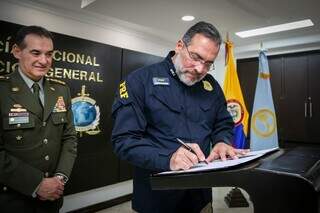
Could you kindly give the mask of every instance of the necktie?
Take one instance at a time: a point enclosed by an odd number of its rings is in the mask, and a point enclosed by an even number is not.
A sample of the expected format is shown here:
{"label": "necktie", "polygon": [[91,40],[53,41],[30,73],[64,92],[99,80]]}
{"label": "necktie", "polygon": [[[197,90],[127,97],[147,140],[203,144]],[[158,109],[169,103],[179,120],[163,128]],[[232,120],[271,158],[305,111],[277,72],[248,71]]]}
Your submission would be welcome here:
{"label": "necktie", "polygon": [[39,84],[35,82],[32,87],[33,89],[34,96],[35,96],[38,101],[38,103],[41,109],[41,116],[43,113],[43,107],[39,94],[40,88]]}

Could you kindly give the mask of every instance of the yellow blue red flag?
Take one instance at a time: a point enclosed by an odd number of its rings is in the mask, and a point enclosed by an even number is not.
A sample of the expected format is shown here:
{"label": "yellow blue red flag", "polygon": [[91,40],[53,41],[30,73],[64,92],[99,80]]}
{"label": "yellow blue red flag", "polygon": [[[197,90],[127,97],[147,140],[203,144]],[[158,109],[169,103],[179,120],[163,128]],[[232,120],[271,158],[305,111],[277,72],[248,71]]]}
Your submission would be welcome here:
{"label": "yellow blue red flag", "polygon": [[235,124],[234,128],[234,132],[233,147],[238,148],[247,148],[248,146],[247,142],[248,122],[248,116],[249,118],[248,112],[246,108],[241,89],[237,73],[233,52],[233,43],[229,39],[226,43],[226,53],[227,58],[226,71],[223,89],[227,102],[227,108],[232,117]]}

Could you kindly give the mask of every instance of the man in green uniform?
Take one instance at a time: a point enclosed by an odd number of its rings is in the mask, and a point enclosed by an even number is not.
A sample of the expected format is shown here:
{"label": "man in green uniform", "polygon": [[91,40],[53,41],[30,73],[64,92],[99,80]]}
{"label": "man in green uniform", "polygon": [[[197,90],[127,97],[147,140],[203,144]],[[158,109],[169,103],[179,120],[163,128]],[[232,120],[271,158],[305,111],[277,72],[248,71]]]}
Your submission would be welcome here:
{"label": "man in green uniform", "polygon": [[28,26],[21,29],[17,34],[16,41],[11,53],[19,60],[19,69],[6,76],[0,76],[0,112],[1,116],[0,129],[0,212],[58,212],[62,205],[62,199],[64,187],[68,180],[77,154],[77,138],[73,123],[69,88],[61,81],[44,77],[52,65],[53,43],[51,33],[42,27],[34,26]]}

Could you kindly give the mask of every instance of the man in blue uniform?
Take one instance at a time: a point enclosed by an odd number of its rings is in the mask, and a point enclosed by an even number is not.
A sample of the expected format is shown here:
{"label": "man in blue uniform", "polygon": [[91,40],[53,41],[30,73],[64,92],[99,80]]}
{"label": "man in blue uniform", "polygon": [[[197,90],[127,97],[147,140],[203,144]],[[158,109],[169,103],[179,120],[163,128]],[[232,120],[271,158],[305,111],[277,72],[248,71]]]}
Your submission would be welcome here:
{"label": "man in blue uniform", "polygon": [[[134,183],[132,206],[136,212],[201,212],[204,207],[211,210],[212,193],[210,189],[156,191],[151,189],[149,179],[149,174],[169,170],[188,169],[199,162],[205,160],[209,162],[219,158],[225,160],[227,156],[235,158],[237,153],[243,151],[234,149],[230,145],[233,134],[233,121],[227,110],[224,95],[218,83],[212,76],[207,74],[212,67],[220,49],[221,39],[219,32],[212,24],[200,22],[190,28],[176,45],[175,50],[170,52],[162,62],[139,69],[128,75],[125,81],[121,82],[113,105],[112,112],[114,123],[112,135],[112,140],[115,151],[120,158],[128,161],[135,166],[133,182]],[[189,151],[180,144],[177,139],[185,140],[194,152]]]}

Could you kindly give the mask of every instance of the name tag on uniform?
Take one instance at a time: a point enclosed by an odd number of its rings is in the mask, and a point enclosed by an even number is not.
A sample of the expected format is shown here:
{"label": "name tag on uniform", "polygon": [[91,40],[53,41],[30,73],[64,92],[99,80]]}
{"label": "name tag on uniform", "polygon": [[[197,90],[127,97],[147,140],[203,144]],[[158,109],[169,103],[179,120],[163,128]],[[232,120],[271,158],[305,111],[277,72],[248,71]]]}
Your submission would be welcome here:
{"label": "name tag on uniform", "polygon": [[22,113],[16,112],[18,113],[10,113],[8,114],[9,118],[9,125],[18,124],[24,124],[29,123],[29,113],[27,112],[20,112]]}
{"label": "name tag on uniform", "polygon": [[153,85],[170,85],[169,78],[159,77],[153,77]]}

